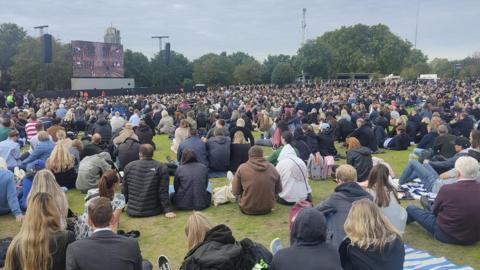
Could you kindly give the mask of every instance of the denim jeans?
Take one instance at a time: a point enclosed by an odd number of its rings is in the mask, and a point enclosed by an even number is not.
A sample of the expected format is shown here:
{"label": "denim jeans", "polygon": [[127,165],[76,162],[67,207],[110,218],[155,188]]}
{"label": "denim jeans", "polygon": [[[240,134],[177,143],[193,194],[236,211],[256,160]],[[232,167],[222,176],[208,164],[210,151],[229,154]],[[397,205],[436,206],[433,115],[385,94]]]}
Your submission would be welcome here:
{"label": "denim jeans", "polygon": [[416,156],[420,157],[422,153],[423,151],[424,153],[425,149],[419,148],[415,148],[413,152]]}
{"label": "denim jeans", "polygon": [[434,184],[437,180],[439,176],[437,172],[428,164],[422,164],[416,160],[410,160],[404,170],[399,180],[400,185],[404,184],[416,178],[420,178],[421,181],[427,191],[431,192]]}
{"label": "denim jeans", "polygon": [[[175,193],[175,190],[173,185],[169,185],[169,194],[171,195]],[[212,193],[212,186],[210,182],[209,182],[206,190],[210,193]]]}
{"label": "denim jeans", "polygon": [[432,213],[412,205],[411,205],[406,208],[408,218],[416,222],[431,234],[435,237],[434,238],[441,242],[449,244],[462,244],[444,233],[438,226],[436,222],[436,216]]}

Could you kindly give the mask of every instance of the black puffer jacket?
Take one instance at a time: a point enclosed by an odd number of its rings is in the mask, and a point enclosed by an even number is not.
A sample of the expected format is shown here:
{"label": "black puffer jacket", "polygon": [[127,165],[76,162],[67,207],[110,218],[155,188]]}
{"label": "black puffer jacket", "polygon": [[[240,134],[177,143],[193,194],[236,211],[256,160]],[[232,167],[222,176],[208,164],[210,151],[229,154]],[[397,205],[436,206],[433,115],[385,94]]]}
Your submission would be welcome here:
{"label": "black puffer jacket", "polygon": [[319,147],[319,151],[322,156],[333,156],[337,155],[337,151],[335,147],[335,140],[331,129],[319,133],[318,136]]}
{"label": "black puffer jacket", "polygon": [[110,123],[105,120],[104,118],[99,118],[93,126],[92,130],[92,134],[93,134],[97,133],[101,135],[102,139],[102,143],[103,145],[107,145],[109,144],[112,137],[112,129]]}
{"label": "black puffer jacket", "polygon": [[211,194],[207,191],[208,181],[208,168],[200,162],[192,162],[179,166],[175,172],[174,185],[175,192],[172,198],[172,202],[177,209],[184,210],[201,210],[210,206],[211,200]]}
{"label": "black puffer jacket", "polygon": [[204,241],[188,252],[180,269],[183,270],[205,270],[209,269],[214,270],[251,270],[255,264],[256,258],[252,258],[256,255],[247,252],[242,244],[236,241],[232,234],[232,231],[225,225],[221,224],[213,228],[206,233]]}
{"label": "black puffer jacket", "polygon": [[332,245],[325,243],[326,237],[326,220],[322,213],[312,207],[301,210],[295,219],[292,229],[290,241],[290,247],[278,251],[273,258],[271,270],[289,270],[293,269],[312,270],[322,269],[329,270],[338,270],[342,269],[338,252]]}
{"label": "black puffer jacket", "polygon": [[357,178],[359,182],[367,180],[370,172],[373,166],[372,155],[371,157],[372,151],[368,148],[364,146],[357,148],[347,151],[347,164],[353,166],[357,171]]}
{"label": "black puffer jacket", "polygon": [[145,217],[157,215],[162,213],[171,212],[171,204],[169,198],[169,176],[167,167],[157,161],[150,159],[144,159],[131,162],[124,167],[124,173],[123,192],[128,203],[127,214],[134,217]]}
{"label": "black puffer jacket", "polygon": [[119,167],[117,168],[121,171],[123,171],[125,166],[131,162],[139,159],[139,154],[140,143],[134,139],[131,138],[127,138],[124,142],[117,147],[115,152],[118,159]]}
{"label": "black puffer jacket", "polygon": [[342,119],[338,121],[337,126],[335,130],[335,135],[337,140],[341,141],[345,141],[345,140],[349,134],[353,132],[355,129],[355,128],[352,123],[346,119]]}

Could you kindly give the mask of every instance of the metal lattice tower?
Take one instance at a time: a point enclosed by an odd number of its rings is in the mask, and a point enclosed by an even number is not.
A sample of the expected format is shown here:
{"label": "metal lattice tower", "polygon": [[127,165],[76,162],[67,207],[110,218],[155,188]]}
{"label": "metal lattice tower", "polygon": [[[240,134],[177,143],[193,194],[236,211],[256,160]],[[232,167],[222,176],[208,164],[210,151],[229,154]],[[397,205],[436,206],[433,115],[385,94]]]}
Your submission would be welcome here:
{"label": "metal lattice tower", "polygon": [[305,8],[303,8],[302,13],[302,20],[301,24],[302,32],[302,45],[305,44],[306,38],[306,13],[307,9]]}

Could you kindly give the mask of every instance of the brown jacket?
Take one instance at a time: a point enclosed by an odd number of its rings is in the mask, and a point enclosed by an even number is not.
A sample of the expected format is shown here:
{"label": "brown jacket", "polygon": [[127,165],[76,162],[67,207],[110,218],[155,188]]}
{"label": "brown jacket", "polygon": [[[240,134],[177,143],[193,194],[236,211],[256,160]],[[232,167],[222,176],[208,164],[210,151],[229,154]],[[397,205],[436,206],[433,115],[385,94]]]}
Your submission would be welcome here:
{"label": "brown jacket", "polygon": [[56,135],[57,131],[61,130],[65,130],[65,128],[59,125],[53,125],[47,129],[47,133],[52,137],[53,142],[57,142],[57,140],[58,140]]}
{"label": "brown jacket", "polygon": [[253,215],[260,215],[270,213],[275,203],[276,195],[282,191],[282,186],[280,176],[274,166],[263,158],[250,158],[247,162],[241,165],[236,172],[232,185],[232,194],[241,196],[240,197],[239,205],[243,213]]}

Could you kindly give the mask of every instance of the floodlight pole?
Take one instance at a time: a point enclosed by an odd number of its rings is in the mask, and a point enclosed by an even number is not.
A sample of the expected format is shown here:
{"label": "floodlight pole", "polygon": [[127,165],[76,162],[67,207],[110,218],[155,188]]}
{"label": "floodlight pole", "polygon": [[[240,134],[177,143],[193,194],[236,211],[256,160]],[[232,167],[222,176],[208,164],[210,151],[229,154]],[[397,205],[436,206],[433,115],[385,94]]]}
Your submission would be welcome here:
{"label": "floodlight pole", "polygon": [[[47,89],[48,77],[48,73],[47,69],[48,67],[47,63],[44,63],[44,81],[43,90],[46,91]],[[42,25],[38,26],[35,26],[34,29],[39,29],[40,39],[43,37],[44,33],[44,28],[48,28],[48,25]]]}
{"label": "floodlight pole", "polygon": [[159,41],[159,54],[161,53],[162,47],[162,41],[163,39],[167,39],[170,37],[168,36],[153,36],[150,38],[154,39],[158,39]]}

